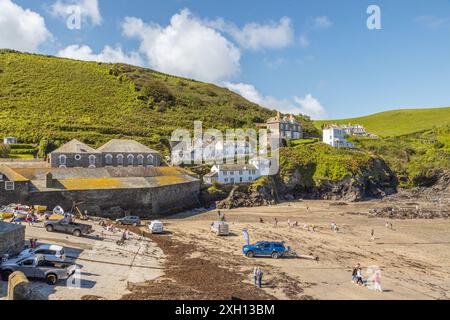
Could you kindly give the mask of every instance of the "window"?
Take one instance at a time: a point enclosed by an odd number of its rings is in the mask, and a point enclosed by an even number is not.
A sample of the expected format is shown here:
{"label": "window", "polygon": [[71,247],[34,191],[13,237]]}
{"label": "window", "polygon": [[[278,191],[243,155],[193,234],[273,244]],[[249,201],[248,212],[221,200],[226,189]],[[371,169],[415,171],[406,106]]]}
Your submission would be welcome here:
{"label": "window", "polygon": [[5,184],[5,190],[8,191],[13,191],[14,189],[14,182],[12,181],[6,181]]}
{"label": "window", "polygon": [[243,178],[241,176],[240,178],[240,182],[242,183],[243,182]]}
{"label": "window", "polygon": [[228,178],[226,178],[224,179],[225,183],[228,183]]}
{"label": "window", "polygon": [[243,170],[239,171],[239,175],[243,175],[243,171],[241,171]]}
{"label": "window", "polygon": [[34,261],[33,259],[29,259],[24,261],[21,263],[21,265],[26,266],[32,266],[34,262]]}
{"label": "window", "polygon": [[144,162],[144,156],[142,155],[138,155],[137,160],[139,166],[143,166]]}
{"label": "window", "polygon": [[130,167],[131,166],[134,164],[134,155],[131,154],[127,156],[127,163]]}
{"label": "window", "polygon": [[65,155],[60,155],[59,158],[59,164],[62,165],[66,165],[67,160],[67,156]]}
{"label": "window", "polygon": [[96,164],[96,156],[94,155],[90,155],[89,158],[89,165],[92,166]]}
{"label": "window", "polygon": [[147,158],[147,163],[148,165],[152,165],[156,164],[154,162],[154,156],[152,155],[148,155]]}
{"label": "window", "polygon": [[82,159],[80,158],[82,158],[80,154],[76,154],[74,157],[76,161],[77,160],[78,161]]}
{"label": "window", "polygon": [[120,155],[117,156],[117,160],[118,166],[123,166],[124,162],[124,156],[120,154]]}
{"label": "window", "polygon": [[112,165],[113,163],[113,156],[110,154],[109,154],[105,156],[105,164],[108,165]]}

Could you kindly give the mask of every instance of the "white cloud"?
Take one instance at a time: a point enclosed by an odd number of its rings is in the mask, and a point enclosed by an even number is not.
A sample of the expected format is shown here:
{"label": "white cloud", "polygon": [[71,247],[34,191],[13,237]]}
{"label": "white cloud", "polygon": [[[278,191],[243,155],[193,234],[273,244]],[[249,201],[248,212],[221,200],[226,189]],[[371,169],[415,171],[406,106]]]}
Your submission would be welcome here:
{"label": "white cloud", "polygon": [[58,52],[57,56],[67,58],[89,61],[94,61],[110,63],[125,63],[135,65],[142,65],[143,62],[139,54],[135,52],[128,54],[123,52],[123,50],[119,47],[114,48],[106,45],[100,53],[96,54],[93,51],[89,46],[85,45],[71,45],[62,50]]}
{"label": "white cloud", "polygon": [[54,16],[58,16],[65,19],[72,13],[71,9],[75,6],[79,7],[80,9],[82,21],[90,21],[94,25],[100,25],[102,22],[102,18],[99,7],[98,0],[57,0],[51,7],[51,12]]}
{"label": "white cloud", "polygon": [[24,9],[10,0],[0,0],[0,48],[6,48],[25,51],[35,52],[41,44],[42,44],[53,37],[46,27],[44,18],[39,14],[28,9]]}
{"label": "white cloud", "polygon": [[319,101],[310,94],[308,94],[303,98],[299,97],[295,97],[294,100],[298,105],[298,109],[300,110],[300,113],[308,115],[312,118],[315,119],[324,119],[326,116],[326,112],[324,108]]}
{"label": "white cloud", "polygon": [[287,114],[301,114],[310,116],[313,119],[325,119],[327,115],[326,111],[318,100],[308,93],[304,98],[295,96],[292,100],[288,99],[280,99],[270,96],[264,96],[251,84],[227,82],[223,84],[229,89],[241,95],[248,100],[270,109],[274,109]]}
{"label": "white cloud", "polygon": [[294,31],[291,20],[287,17],[282,17],[278,23],[272,22],[267,24],[251,23],[246,24],[243,28],[239,28],[234,24],[225,22],[223,19],[218,19],[207,24],[223,32],[227,33],[243,48],[254,50],[258,50],[267,48],[270,49],[278,49],[287,47],[293,43],[294,35]]}
{"label": "white cloud", "polygon": [[137,18],[127,17],[122,26],[123,34],[140,40],[140,52],[146,56],[151,67],[159,71],[209,82],[220,82],[228,79],[240,72],[240,51],[228,40],[213,28],[207,25],[202,21],[192,16],[189,10],[185,9],[172,17],[169,25],[165,27],[155,24],[148,24]]}
{"label": "white cloud", "polygon": [[312,24],[312,28],[315,29],[326,29],[332,26],[333,24],[331,20],[326,16],[320,16],[314,18]]}
{"label": "white cloud", "polygon": [[239,94],[248,100],[257,104],[271,108],[273,107],[265,105],[265,99],[258,91],[254,86],[250,84],[240,83],[235,83],[225,82],[224,84],[226,88],[227,88]]}

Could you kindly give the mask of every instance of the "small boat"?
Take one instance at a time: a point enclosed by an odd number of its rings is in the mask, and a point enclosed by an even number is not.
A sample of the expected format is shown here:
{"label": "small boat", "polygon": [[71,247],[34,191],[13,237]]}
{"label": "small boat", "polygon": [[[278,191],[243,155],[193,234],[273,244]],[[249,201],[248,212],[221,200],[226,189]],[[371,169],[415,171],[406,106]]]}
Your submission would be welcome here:
{"label": "small boat", "polygon": [[26,219],[26,218],[28,214],[28,212],[26,211],[19,210],[15,210],[14,215],[15,218],[20,219]]}

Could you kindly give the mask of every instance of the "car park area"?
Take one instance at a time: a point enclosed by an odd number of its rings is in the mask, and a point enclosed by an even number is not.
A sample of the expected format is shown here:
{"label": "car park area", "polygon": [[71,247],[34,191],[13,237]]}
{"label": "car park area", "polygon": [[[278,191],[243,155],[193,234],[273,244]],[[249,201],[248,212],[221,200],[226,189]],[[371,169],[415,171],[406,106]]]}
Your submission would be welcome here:
{"label": "car park area", "polygon": [[[32,284],[49,299],[59,300],[72,299],[86,299],[97,297],[108,299],[120,299],[123,295],[128,293],[128,283],[138,283],[157,278],[162,274],[161,263],[164,258],[162,251],[151,241],[131,233],[131,239],[127,240],[125,245],[119,247],[116,243],[122,236],[121,231],[110,232],[93,222],[85,222],[93,226],[94,232],[84,237],[77,237],[63,233],[47,232],[42,222],[26,227],[26,239],[37,239],[38,247],[56,249],[48,245],[57,245],[63,247],[66,261],[76,264],[78,270],[67,280],[60,280],[54,285],[47,284],[45,280],[33,279]],[[6,297],[7,282],[0,281],[0,300]]]}

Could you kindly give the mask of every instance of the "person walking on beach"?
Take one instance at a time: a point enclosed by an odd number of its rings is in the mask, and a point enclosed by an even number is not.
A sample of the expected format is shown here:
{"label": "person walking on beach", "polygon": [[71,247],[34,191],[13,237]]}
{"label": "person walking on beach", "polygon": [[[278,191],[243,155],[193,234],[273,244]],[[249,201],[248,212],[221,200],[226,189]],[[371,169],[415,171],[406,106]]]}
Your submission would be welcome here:
{"label": "person walking on beach", "polygon": [[376,272],[374,279],[374,289],[379,292],[383,292],[382,288],[381,287],[381,277],[380,272]]}
{"label": "person walking on beach", "polygon": [[258,273],[257,277],[258,283],[258,288],[262,288],[262,283],[263,273],[262,269],[258,269]]}
{"label": "person walking on beach", "polygon": [[375,241],[374,229],[372,227],[371,234],[371,241]]}
{"label": "person walking on beach", "polygon": [[256,287],[257,285],[258,278],[259,268],[257,267],[255,267],[253,271],[254,286]]}
{"label": "person walking on beach", "polygon": [[357,271],[357,283],[359,286],[363,286],[364,284],[362,275],[362,271],[361,267],[358,266]]}
{"label": "person walking on beach", "polygon": [[274,219],[274,226],[277,227],[278,223],[278,221],[276,217]]}
{"label": "person walking on beach", "polygon": [[357,283],[357,279],[358,281],[357,276],[358,270],[360,266],[359,262],[353,269],[352,272],[352,281],[353,283]]}

